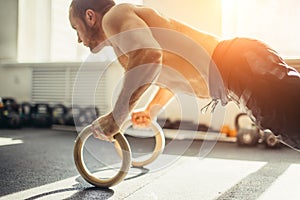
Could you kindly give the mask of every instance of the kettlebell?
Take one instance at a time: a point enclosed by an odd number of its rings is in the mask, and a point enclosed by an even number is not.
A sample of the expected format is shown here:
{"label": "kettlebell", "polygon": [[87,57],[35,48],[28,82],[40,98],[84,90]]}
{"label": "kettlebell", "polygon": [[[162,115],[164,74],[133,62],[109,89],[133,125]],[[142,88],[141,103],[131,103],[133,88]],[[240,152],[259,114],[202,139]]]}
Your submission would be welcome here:
{"label": "kettlebell", "polygon": [[28,102],[23,102],[20,107],[20,112],[19,110],[22,125],[25,126],[31,126],[32,124],[32,105]]}
{"label": "kettlebell", "polygon": [[32,115],[33,123],[34,127],[43,127],[43,128],[47,127],[51,127],[52,123],[52,110],[48,103],[38,103],[33,106]]}
{"label": "kettlebell", "polygon": [[61,104],[57,104],[53,106],[52,111],[52,124],[61,125],[65,125],[65,117],[67,113],[67,107],[65,105]]}
{"label": "kettlebell", "polygon": [[235,127],[237,131],[237,144],[240,146],[255,146],[258,144],[260,137],[260,130],[252,123],[250,127],[244,128],[241,127],[240,122],[241,118],[247,116],[249,116],[245,113],[241,113],[237,115],[235,119]]}
{"label": "kettlebell", "polygon": [[4,126],[10,128],[14,129],[21,128],[21,122],[19,112],[19,104],[12,98],[3,98],[3,102],[4,108],[3,106],[2,114],[4,121]]}
{"label": "kettlebell", "polygon": [[76,105],[72,105],[74,106],[70,106],[67,108],[67,112],[65,116],[65,125],[71,126],[75,126],[75,125],[79,127],[83,127],[84,125],[85,118],[84,113],[82,108]]}

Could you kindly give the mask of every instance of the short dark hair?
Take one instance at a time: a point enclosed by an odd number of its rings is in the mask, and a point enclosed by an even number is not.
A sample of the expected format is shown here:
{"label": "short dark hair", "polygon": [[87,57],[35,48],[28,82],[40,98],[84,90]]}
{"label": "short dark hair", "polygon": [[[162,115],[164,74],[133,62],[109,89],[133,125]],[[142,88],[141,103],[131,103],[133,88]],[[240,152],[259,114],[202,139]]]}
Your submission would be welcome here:
{"label": "short dark hair", "polygon": [[91,9],[95,11],[95,12],[102,13],[106,11],[109,8],[115,5],[115,2],[112,0],[73,0],[71,3],[70,8],[72,8],[73,15],[82,19],[85,15],[85,13],[87,9]]}

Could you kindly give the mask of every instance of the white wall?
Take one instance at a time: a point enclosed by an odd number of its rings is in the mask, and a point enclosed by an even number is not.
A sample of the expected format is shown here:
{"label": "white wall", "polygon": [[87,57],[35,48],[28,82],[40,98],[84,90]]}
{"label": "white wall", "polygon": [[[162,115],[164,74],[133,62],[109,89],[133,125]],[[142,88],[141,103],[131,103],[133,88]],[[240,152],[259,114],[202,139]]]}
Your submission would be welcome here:
{"label": "white wall", "polygon": [[0,27],[1,25],[0,34],[0,61],[16,61],[17,59],[17,36],[18,14],[17,10],[18,6],[18,0],[0,0]]}
{"label": "white wall", "polygon": [[258,39],[263,41],[278,52],[286,59],[299,58],[300,52],[299,45],[300,47],[300,39],[299,37],[300,31],[299,25],[300,21],[300,15],[299,10],[300,4],[300,0],[288,0],[284,1],[280,0],[248,0],[244,1],[236,0],[224,0],[223,13],[223,37],[229,38],[236,37],[248,37]]}
{"label": "white wall", "polygon": [[3,65],[5,66],[0,66],[0,96],[3,97],[12,97],[16,98],[17,101],[29,101],[31,97],[31,68],[25,66]]}

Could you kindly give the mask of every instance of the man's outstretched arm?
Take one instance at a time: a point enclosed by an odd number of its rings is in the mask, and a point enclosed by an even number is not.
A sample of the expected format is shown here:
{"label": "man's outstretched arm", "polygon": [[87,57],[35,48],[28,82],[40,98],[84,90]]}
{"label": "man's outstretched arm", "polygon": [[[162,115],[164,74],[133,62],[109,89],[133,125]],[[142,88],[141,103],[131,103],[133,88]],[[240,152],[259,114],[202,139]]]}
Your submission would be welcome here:
{"label": "man's outstretched arm", "polygon": [[[133,8],[126,6],[120,6],[117,8],[113,8],[119,10],[111,10],[103,20],[104,31],[110,40],[114,48],[117,48],[119,52],[127,55],[128,59],[128,63],[125,69],[125,76],[122,88],[112,112],[99,118],[93,122],[93,127],[95,135],[100,134],[110,137],[119,131],[120,126],[126,119],[142,95],[147,89],[156,79],[160,73],[162,60],[162,52],[158,43],[154,38],[149,28],[134,12]],[[121,15],[120,13],[125,13]]]}

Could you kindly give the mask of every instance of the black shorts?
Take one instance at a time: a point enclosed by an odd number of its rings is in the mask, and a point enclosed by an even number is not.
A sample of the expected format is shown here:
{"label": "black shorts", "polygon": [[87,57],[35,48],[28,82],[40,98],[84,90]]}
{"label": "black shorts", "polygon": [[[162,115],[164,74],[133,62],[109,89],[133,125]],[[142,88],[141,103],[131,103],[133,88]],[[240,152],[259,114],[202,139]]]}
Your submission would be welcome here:
{"label": "black shorts", "polygon": [[234,38],[236,39],[222,41],[216,48],[213,55],[213,59],[219,70],[225,85],[229,99],[236,101],[242,107],[244,107],[253,120],[262,130],[269,129],[276,135],[281,135],[285,142],[292,146],[300,149],[300,75],[296,70],[285,63],[278,53],[265,44],[259,41],[245,38]]}

